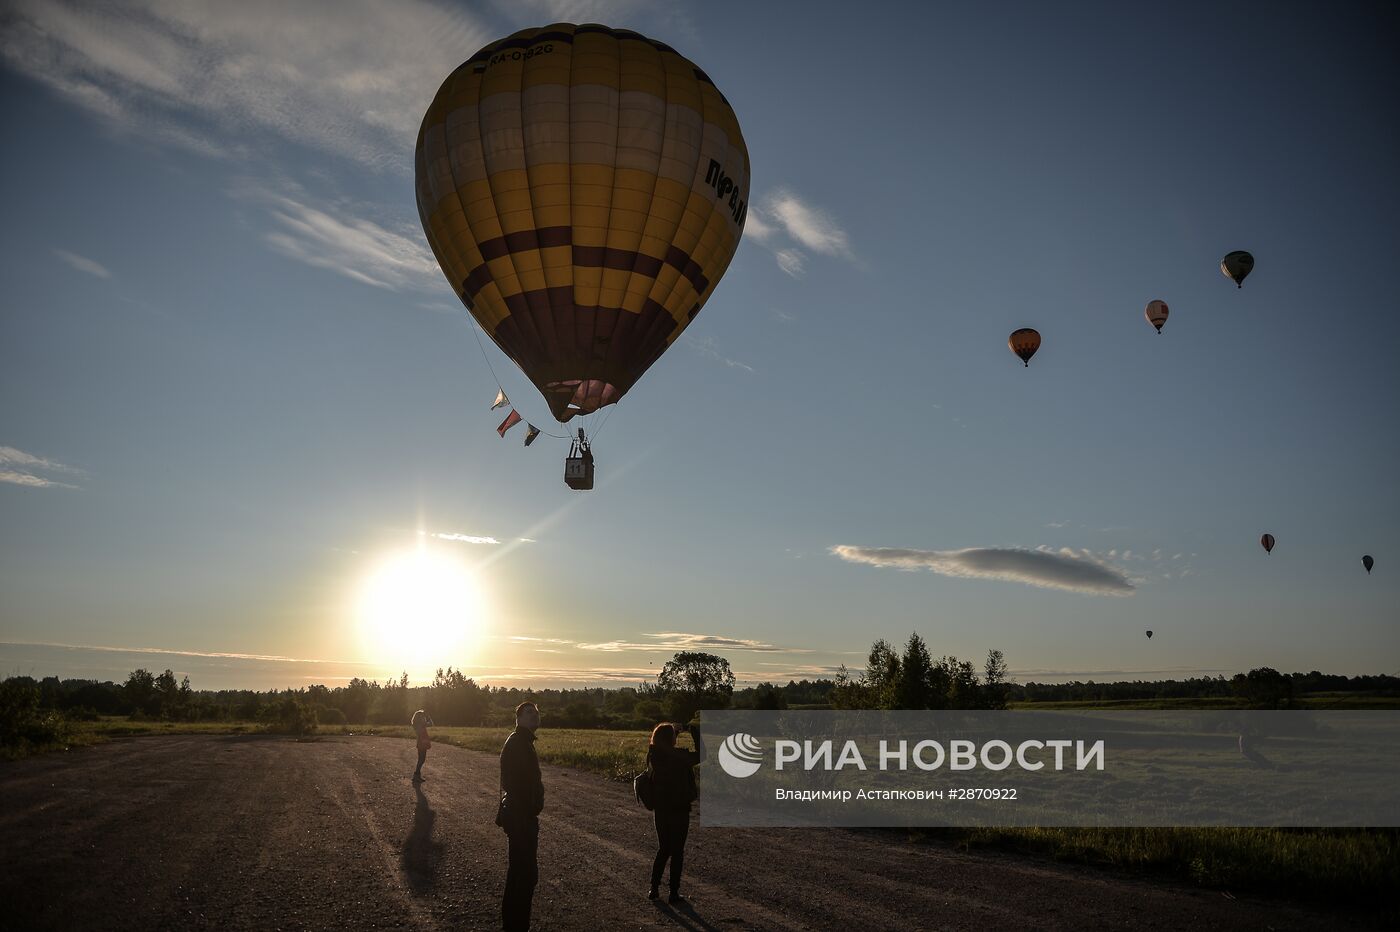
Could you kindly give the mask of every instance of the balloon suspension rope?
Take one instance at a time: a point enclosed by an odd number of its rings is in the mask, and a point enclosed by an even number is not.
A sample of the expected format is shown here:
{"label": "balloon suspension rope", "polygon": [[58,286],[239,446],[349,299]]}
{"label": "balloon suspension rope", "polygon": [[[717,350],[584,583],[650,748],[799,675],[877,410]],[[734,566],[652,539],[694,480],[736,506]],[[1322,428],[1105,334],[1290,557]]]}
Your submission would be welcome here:
{"label": "balloon suspension rope", "polygon": [[[497,384],[499,393],[504,394],[504,389],[490,362],[489,358],[484,349],[484,345],[481,339],[478,326],[474,318],[468,316],[469,326],[476,340],[480,352],[493,380]],[[540,429],[541,434],[555,439],[570,440],[568,436],[559,435]]]}

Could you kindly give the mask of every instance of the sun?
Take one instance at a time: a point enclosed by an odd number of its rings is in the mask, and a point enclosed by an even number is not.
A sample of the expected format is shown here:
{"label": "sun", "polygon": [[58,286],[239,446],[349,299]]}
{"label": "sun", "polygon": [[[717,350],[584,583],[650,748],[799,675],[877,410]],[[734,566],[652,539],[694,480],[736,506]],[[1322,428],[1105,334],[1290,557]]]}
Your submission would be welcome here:
{"label": "sun", "polygon": [[471,571],[445,554],[422,548],[390,555],[380,562],[363,581],[358,598],[358,617],[365,659],[421,675],[439,667],[460,666],[480,641],[484,624],[484,599]]}

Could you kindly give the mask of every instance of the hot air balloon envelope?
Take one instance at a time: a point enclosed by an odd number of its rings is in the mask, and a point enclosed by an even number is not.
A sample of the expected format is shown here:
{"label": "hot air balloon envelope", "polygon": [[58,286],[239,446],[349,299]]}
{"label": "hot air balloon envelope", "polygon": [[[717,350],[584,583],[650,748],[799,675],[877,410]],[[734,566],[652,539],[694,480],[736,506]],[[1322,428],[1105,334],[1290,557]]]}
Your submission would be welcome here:
{"label": "hot air balloon envelope", "polygon": [[1255,261],[1253,256],[1247,251],[1237,250],[1229,253],[1221,260],[1220,267],[1223,274],[1234,281],[1238,287],[1242,287],[1242,282],[1250,273],[1254,267]]}
{"label": "hot air balloon envelope", "polygon": [[423,118],[416,149],[416,192],[422,226],[443,273],[477,321],[541,392],[560,422],[618,401],[677,338],[710,297],[735,253],[745,221],[749,194],[749,157],[734,111],[707,75],[673,48],[637,33],[595,25],[559,24],[524,30],[483,47],[446,78]]}
{"label": "hot air balloon envelope", "polygon": [[1153,631],[1148,629],[1145,633],[1147,638],[1150,639],[1153,637]]}
{"label": "hot air balloon envelope", "polygon": [[1369,575],[1374,565],[1374,559],[1369,555],[1364,555],[1362,559],[1363,565]]}
{"label": "hot air balloon envelope", "polygon": [[1039,348],[1041,341],[1040,334],[1036,330],[1029,328],[1022,328],[1013,332],[1008,339],[1008,346],[1014,354],[1021,358],[1026,367]]}
{"label": "hot air balloon envelope", "polygon": [[1261,544],[1266,551],[1266,553],[1270,553],[1274,547],[1275,543],[1275,539],[1273,535],[1269,533],[1264,533],[1260,540]]}
{"label": "hot air balloon envelope", "polygon": [[1145,312],[1145,316],[1149,323],[1155,327],[1159,334],[1169,315],[1169,309],[1166,303],[1160,300],[1153,300],[1146,305]]}

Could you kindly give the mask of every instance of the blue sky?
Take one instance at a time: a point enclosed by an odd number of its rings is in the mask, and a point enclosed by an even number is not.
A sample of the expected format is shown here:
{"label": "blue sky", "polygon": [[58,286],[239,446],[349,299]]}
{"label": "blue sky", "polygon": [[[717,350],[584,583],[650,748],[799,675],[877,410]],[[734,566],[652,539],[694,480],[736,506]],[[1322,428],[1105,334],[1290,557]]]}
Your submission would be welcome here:
{"label": "blue sky", "polygon": [[[839,663],[859,666],[872,639],[922,633],[936,654],[1003,650],[1019,679],[1162,677],[1253,668],[1389,674],[1400,670],[1400,555],[1387,548],[1400,513],[1394,284],[1400,203],[1395,14],[1381,5],[1243,7],[1226,22],[1210,4],[1127,11],[1119,5],[558,3],[114,4],[93,13],[65,3],[13,3],[0,18],[3,219],[0,223],[0,673],[119,676],[139,663],[190,672],[196,686],[287,685],[391,673],[402,657],[356,627],[365,582],[390,555],[424,546],[470,572],[481,592],[474,636],[450,647],[403,626],[422,651],[495,683],[635,683],[682,647],[713,646],[746,681],[828,674]],[[752,210],[735,262],[693,326],[614,411],[598,441],[599,488],[581,496],[561,484],[562,445],[495,436],[494,390],[466,316],[426,249],[413,201],[412,154],[418,122],[443,76],[482,45],[517,28],[594,20],[659,37],[702,65],[736,108],[752,158]],[[558,434],[534,389],[493,346],[487,351],[522,414]],[[1036,326],[1045,342],[1028,370],[1006,350],[1008,332]],[[1252,250],[1259,266],[1240,291],[1218,273],[1230,249]],[[1172,308],[1161,337],[1142,318],[1153,297]]]}

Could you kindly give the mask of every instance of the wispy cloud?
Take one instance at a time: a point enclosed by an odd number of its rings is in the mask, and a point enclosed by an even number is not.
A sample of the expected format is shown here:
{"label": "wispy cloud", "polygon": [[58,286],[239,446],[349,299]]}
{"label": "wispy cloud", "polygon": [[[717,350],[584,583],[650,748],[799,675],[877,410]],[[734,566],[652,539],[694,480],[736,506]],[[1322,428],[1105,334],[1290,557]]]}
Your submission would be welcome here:
{"label": "wispy cloud", "polygon": [[683,334],[681,339],[699,354],[719,362],[730,368],[739,368],[751,373],[755,371],[751,366],[727,356],[720,350],[718,342],[715,338],[709,336],[703,337],[693,337],[688,334]]}
{"label": "wispy cloud", "polygon": [[734,650],[768,652],[806,652],[799,650],[780,647],[754,639],[745,639],[716,635],[673,632],[643,633],[644,637],[652,640],[641,642],[631,642],[619,640],[595,643],[580,643],[574,646],[580,649],[611,652],[664,650],[671,651],[696,650]]}
{"label": "wispy cloud", "polygon": [[56,473],[68,476],[82,475],[82,471],[67,465],[22,451],[14,447],[0,446],[0,482],[36,488],[49,487],[59,487],[73,489],[77,486],[43,475],[43,473]]}
{"label": "wispy cloud", "polygon": [[[1111,678],[1170,675],[1174,678],[1181,675],[1192,676],[1207,676],[1237,672],[1231,669],[1222,668],[1168,667],[1153,669],[1111,669],[1089,670],[1066,670],[1039,668],[1009,670],[1009,676],[1014,680],[1023,681],[1028,677],[1046,678],[1062,680],[1084,678],[1101,681]],[[1140,633],[1134,632],[1140,637]]]}
{"label": "wispy cloud", "polygon": [[274,249],[292,258],[379,288],[427,290],[441,287],[441,279],[435,259],[415,231],[407,226],[395,230],[355,215],[353,210],[330,205],[314,206],[299,196],[277,193],[255,187],[237,192],[265,205],[274,228],[264,233],[264,240]]}
{"label": "wispy cloud", "polygon": [[808,202],[789,189],[780,188],[755,203],[745,223],[745,235],[751,237],[771,251],[781,270],[793,277],[801,277],[806,268],[807,254],[803,249],[826,256],[853,259],[848,234],[827,211]]}
{"label": "wispy cloud", "polygon": [[743,235],[765,243],[778,232],[778,227],[764,219],[759,210],[751,208],[746,217],[743,231]]}
{"label": "wispy cloud", "polygon": [[98,262],[75,253],[60,249],[54,249],[53,253],[67,264],[78,271],[104,279],[110,278],[111,274],[109,270]]}
{"label": "wispy cloud", "polygon": [[77,651],[95,651],[131,654],[150,654],[202,658],[208,658],[307,664],[333,664],[357,666],[371,666],[371,664],[354,661],[296,658],[286,656],[232,652],[187,650],[150,647],[124,647],[101,645],[80,645],[46,642],[2,642],[8,644],[29,647],[41,647]]}
{"label": "wispy cloud", "polygon": [[496,545],[502,542],[496,538],[488,536],[478,536],[447,532],[449,533],[431,533],[431,537],[447,541],[483,545]]}
{"label": "wispy cloud", "polygon": [[774,250],[775,260],[782,271],[793,277],[801,277],[805,270],[806,257],[800,250],[787,248]]}
{"label": "wispy cloud", "polygon": [[776,219],[792,238],[813,251],[830,256],[849,256],[849,241],[846,233],[827,212],[804,201],[788,189],[780,189],[766,200],[764,212]]}
{"label": "wispy cloud", "polygon": [[411,0],[388,4],[367,0],[286,4],[275,0],[159,0],[90,4],[61,0],[15,0],[8,5],[0,56],[11,67],[43,82],[67,98],[105,118],[120,130],[216,155],[254,153],[272,141],[285,140],[328,151],[368,165],[407,171],[412,154],[403,141],[414,137],[424,106],[446,74],[493,36],[477,17],[453,5]]}
{"label": "wispy cloud", "polygon": [[1135,590],[1134,584],[1124,572],[1086,551],[1069,549],[971,548],[957,550],[935,551],[892,548],[874,548],[840,545],[831,548],[831,554],[849,562],[911,570],[926,569],[945,576],[1011,581],[1033,586],[1100,595],[1131,595]]}

